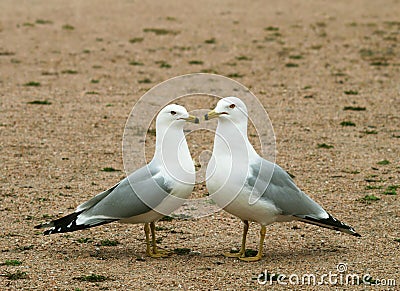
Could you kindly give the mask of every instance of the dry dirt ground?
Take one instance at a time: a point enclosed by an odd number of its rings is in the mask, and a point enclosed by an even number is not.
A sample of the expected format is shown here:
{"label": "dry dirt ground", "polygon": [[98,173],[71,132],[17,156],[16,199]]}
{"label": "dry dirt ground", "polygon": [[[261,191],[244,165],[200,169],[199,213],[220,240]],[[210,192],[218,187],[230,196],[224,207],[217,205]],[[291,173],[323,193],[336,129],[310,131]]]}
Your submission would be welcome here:
{"label": "dry dirt ground", "polygon": [[[59,290],[240,290],[288,288],[277,283],[260,285],[255,278],[264,271],[286,275],[316,274],[317,279],[324,274],[368,274],[385,285],[396,279],[396,286],[347,286],[343,283],[322,286],[327,289],[399,290],[400,280],[399,140],[400,110],[400,1],[229,1],[16,1],[2,0],[0,4],[0,164],[0,205],[1,219],[0,242],[0,289]],[[278,164],[293,174],[298,185],[332,214],[354,227],[363,236],[359,238],[299,223],[269,225],[265,244],[266,252],[262,261],[249,263],[223,257],[221,253],[239,247],[242,227],[238,219],[223,212],[199,219],[165,221],[158,223],[160,247],[178,252],[165,259],[152,259],[145,256],[143,225],[114,224],[63,235],[44,236],[32,226],[73,211],[77,205],[124,178],[121,144],[125,123],[136,101],[153,86],[172,77],[193,72],[209,72],[231,77],[250,88],[268,111],[276,134]],[[196,148],[212,148],[212,134],[194,134],[189,142],[196,160]],[[259,226],[252,224],[247,248],[257,249]],[[189,109],[212,107],[209,100],[199,98]],[[319,286],[300,285],[288,286],[292,289],[319,289]],[[336,266],[340,263],[346,264],[347,272],[339,273]],[[206,189],[200,184],[194,195],[205,195]],[[113,168],[120,171],[106,172],[103,168]]]}

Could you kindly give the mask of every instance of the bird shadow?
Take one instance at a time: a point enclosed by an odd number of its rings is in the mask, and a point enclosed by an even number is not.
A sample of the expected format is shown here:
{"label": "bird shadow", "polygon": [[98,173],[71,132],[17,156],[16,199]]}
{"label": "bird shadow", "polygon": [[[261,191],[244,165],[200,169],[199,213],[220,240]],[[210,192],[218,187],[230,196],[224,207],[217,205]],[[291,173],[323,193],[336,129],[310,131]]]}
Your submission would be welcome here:
{"label": "bird shadow", "polygon": [[289,257],[306,258],[310,258],[310,257],[314,258],[320,256],[326,256],[330,254],[335,257],[347,251],[343,248],[332,246],[331,248],[325,247],[327,248],[311,249],[295,249],[297,250],[289,249],[281,249],[270,251],[265,251],[264,258],[270,259],[276,261],[283,259],[287,259]]}
{"label": "bird shadow", "polygon": [[[145,242],[139,242],[134,246],[126,246],[121,244],[117,247],[113,246],[102,246],[91,244],[84,246],[80,245],[78,249],[74,245],[69,248],[65,248],[61,251],[54,249],[48,251],[54,255],[61,254],[70,258],[85,258],[83,257],[101,260],[111,260],[115,259],[143,261],[152,260],[145,252],[146,246]],[[264,254],[261,261],[268,261],[272,260],[278,263],[280,260],[295,259],[311,258],[313,259],[321,257],[326,258],[332,255],[336,257],[348,252],[347,248],[341,245],[326,245],[323,246],[307,248],[299,246],[294,248],[279,248],[276,246],[264,249]],[[176,260],[181,261],[208,259],[223,259],[227,261],[233,260],[231,258],[226,258],[223,254],[225,250],[219,249],[214,249],[206,248],[207,252],[201,248],[197,249],[181,248],[167,248],[160,246],[158,247],[162,250],[168,251],[172,254],[164,259],[173,258]],[[250,251],[256,253],[255,249]]]}
{"label": "bird shadow", "polygon": [[[287,260],[288,258],[301,260],[310,258],[315,259],[321,257],[326,258],[330,256],[336,257],[339,255],[346,253],[346,249],[336,246],[317,249],[274,249],[264,251],[263,259],[259,262],[268,261],[278,262],[282,260]],[[94,248],[82,250],[73,253],[76,256],[83,256],[95,258],[99,260],[106,260],[121,259],[143,261],[153,260],[154,259],[146,255],[144,245],[143,250],[141,249],[131,247],[117,248],[119,249],[108,247]],[[191,260],[196,261],[204,259],[204,260],[211,259],[223,259],[229,262],[233,258],[226,258],[223,254],[223,252],[202,253],[191,249],[186,253],[177,252],[177,249],[160,248],[171,253],[169,256],[161,259],[167,260],[172,257],[176,261],[183,261],[187,262]]]}

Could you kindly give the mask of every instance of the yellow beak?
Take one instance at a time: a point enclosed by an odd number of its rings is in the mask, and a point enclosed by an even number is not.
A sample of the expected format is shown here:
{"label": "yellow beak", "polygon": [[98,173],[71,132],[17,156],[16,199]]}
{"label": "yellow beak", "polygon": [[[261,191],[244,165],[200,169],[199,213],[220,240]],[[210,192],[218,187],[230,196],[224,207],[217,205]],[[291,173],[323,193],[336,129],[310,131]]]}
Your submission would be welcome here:
{"label": "yellow beak", "polygon": [[197,116],[189,115],[189,117],[185,118],[181,118],[187,122],[198,123],[199,123],[199,118],[195,117]]}
{"label": "yellow beak", "polygon": [[204,119],[207,120],[208,120],[219,117],[222,114],[220,113],[219,113],[214,110],[211,111],[204,115]]}

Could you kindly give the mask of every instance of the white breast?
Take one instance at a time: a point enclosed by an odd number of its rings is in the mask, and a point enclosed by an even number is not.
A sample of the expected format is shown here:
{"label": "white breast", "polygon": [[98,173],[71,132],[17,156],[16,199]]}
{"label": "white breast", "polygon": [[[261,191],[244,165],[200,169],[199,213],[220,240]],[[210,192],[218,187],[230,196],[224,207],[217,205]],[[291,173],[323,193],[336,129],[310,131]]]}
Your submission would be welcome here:
{"label": "white breast", "polygon": [[[208,175],[206,184],[211,197],[221,208],[243,220],[253,221],[265,225],[271,224],[277,220],[280,212],[273,203],[263,199],[258,199],[254,204],[254,200],[250,200],[251,190],[246,183],[246,181],[250,170],[245,167],[232,167],[232,170],[223,163],[217,163],[216,167],[212,160],[211,160],[207,170],[207,175]],[[259,197],[258,193],[253,193],[253,196]],[[232,175],[232,171],[236,171],[235,174]],[[214,171],[211,171],[212,167],[214,167]]]}
{"label": "white breast", "polygon": [[258,222],[262,225],[266,225],[270,224],[274,222],[278,219],[280,211],[271,203],[266,200],[259,199],[253,204],[249,204],[250,191],[242,190],[236,197],[233,201],[224,208],[226,211],[238,217],[243,220]]}

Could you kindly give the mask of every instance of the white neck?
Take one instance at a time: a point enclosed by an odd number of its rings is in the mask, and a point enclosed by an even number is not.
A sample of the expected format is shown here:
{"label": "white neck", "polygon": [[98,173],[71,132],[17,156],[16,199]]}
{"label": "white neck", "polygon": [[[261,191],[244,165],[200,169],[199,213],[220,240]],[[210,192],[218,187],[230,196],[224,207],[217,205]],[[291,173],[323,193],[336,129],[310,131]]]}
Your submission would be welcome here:
{"label": "white neck", "polygon": [[170,126],[169,127],[157,126],[156,131],[156,144],[155,153],[152,161],[158,163],[158,166],[164,168],[173,179],[179,181],[186,183],[190,183],[194,182],[194,177],[195,171],[194,166],[183,130],[183,126]]}
{"label": "white neck", "polygon": [[244,157],[243,153],[247,153],[247,160],[253,160],[259,156],[254,149],[252,145],[248,139],[247,132],[247,122],[243,122],[239,124],[235,124],[231,121],[226,119],[219,119],[214,142],[213,154],[215,158],[222,157],[230,156],[234,164],[239,161],[234,158]]}
{"label": "white neck", "polygon": [[[210,193],[212,193],[212,199],[219,205],[225,208],[240,191],[246,183],[249,173],[251,164],[258,159],[258,155],[249,141],[247,135],[247,121],[242,122],[242,124],[234,124],[230,119],[220,118],[218,124],[215,136],[213,152],[212,158],[207,167],[207,186]],[[221,189],[225,189],[223,192]]]}

